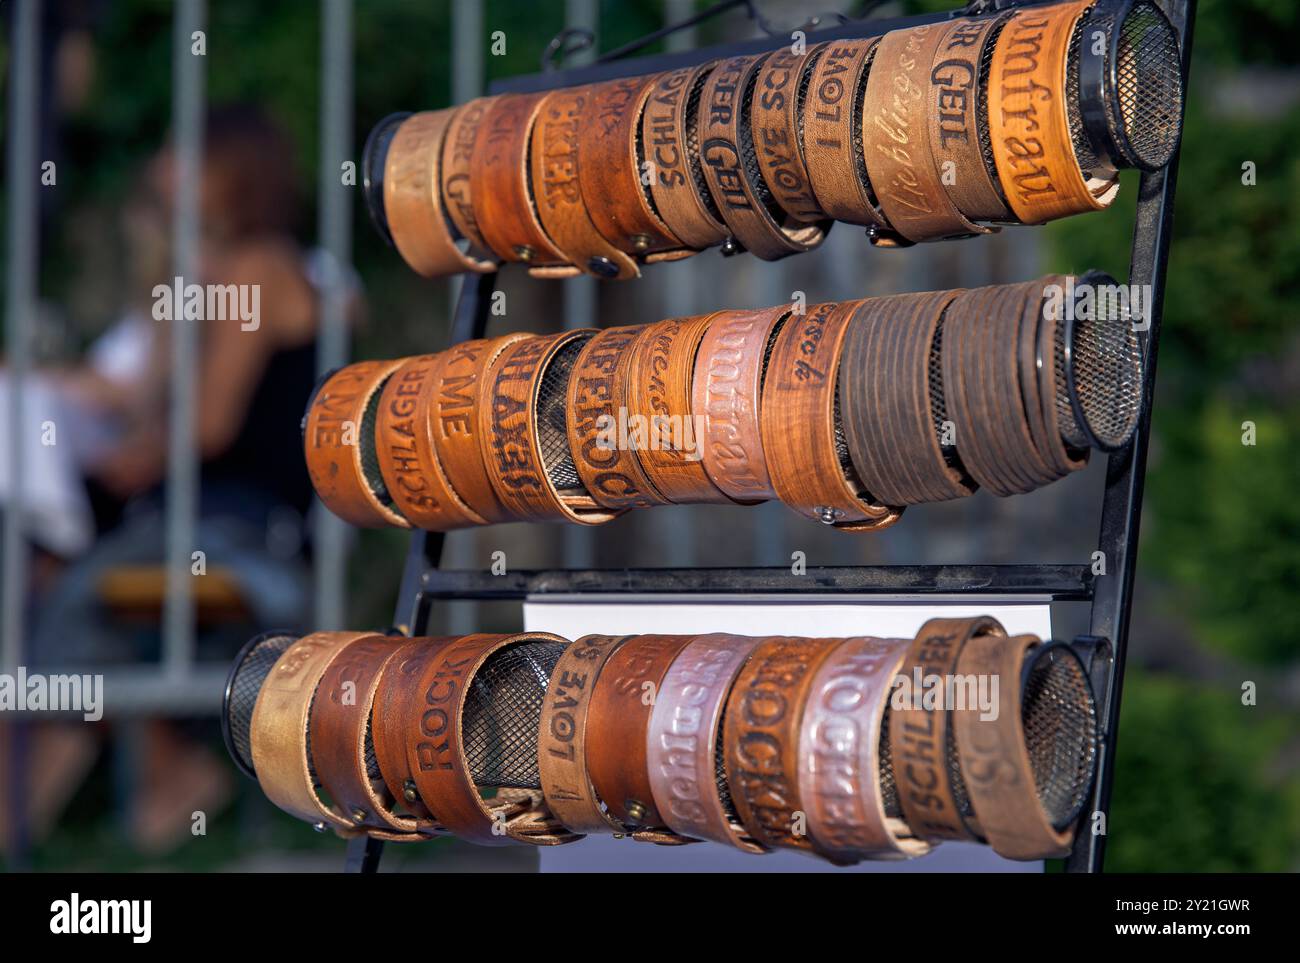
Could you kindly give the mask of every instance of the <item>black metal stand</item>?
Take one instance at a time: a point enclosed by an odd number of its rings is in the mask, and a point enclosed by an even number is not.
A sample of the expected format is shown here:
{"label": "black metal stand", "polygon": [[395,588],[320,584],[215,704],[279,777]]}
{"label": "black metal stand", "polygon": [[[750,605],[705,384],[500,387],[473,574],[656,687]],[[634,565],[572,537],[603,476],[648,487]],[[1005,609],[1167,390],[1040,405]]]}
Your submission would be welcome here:
{"label": "black metal stand", "polygon": [[[1147,286],[1152,293],[1148,329],[1139,335],[1145,359],[1142,414],[1130,446],[1108,456],[1098,547],[1105,560],[1105,574],[1094,575],[1090,566],[1077,564],[840,566],[810,568],[801,576],[785,568],[622,569],[520,571],[498,576],[485,571],[449,571],[439,568],[443,535],[416,531],[412,536],[394,623],[412,635],[425,634],[435,599],[521,600],[535,595],[856,595],[997,601],[1090,602],[1090,633],[1073,643],[1091,675],[1099,709],[1101,745],[1092,806],[1083,808],[1072,853],[1065,861],[1066,872],[1101,872],[1104,854],[1106,817],[1110,802],[1123,673],[1131,612],[1140,519],[1178,163],[1177,153],[1163,170],[1141,176],[1128,283]],[[619,61],[502,80],[492,85],[491,93],[536,91],[674,69],[710,60],[773,49],[772,40],[763,40]],[[806,35],[809,46],[826,40],[878,36],[895,29],[940,21],[972,12],[1043,4],[1052,0],[978,0],[968,9],[908,18],[847,22]],[[451,343],[484,335],[495,274],[465,278],[452,325]],[[1182,49],[1184,91],[1189,68],[1195,0],[1157,0],[1178,33]],[[348,870],[375,871],[382,844],[360,839],[349,844]]]}

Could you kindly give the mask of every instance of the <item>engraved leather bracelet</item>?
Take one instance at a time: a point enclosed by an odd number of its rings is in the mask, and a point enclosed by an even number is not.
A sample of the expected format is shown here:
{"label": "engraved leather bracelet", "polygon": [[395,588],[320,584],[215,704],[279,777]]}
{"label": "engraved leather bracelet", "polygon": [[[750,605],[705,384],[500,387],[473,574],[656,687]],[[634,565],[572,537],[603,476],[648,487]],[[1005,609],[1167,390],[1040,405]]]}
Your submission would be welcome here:
{"label": "engraved leather bracelet", "polygon": [[651,484],[635,451],[623,442],[619,428],[628,409],[630,370],[638,337],[645,330],[643,326],[612,327],[600,331],[585,344],[572,369],[567,388],[567,431],[577,473],[596,504],[615,510],[664,504],[666,500]]}
{"label": "engraved leather bracelet", "polygon": [[646,163],[650,164],[650,193],[653,204],[672,234],[691,247],[702,249],[721,243],[728,235],[704,178],[699,148],[697,119],[702,86],[716,64],[709,63],[660,74],[656,79],[642,112],[641,137]]}
{"label": "engraved leather bracelet", "polygon": [[470,169],[470,188],[479,229],[488,245],[502,260],[528,263],[531,273],[543,277],[564,277],[576,275],[579,270],[567,263],[565,256],[552,242],[538,218],[532,191],[528,145],[545,94],[505,94],[494,99],[476,134],[474,161]]}
{"label": "engraved leather bracelet", "polygon": [[1012,218],[997,180],[996,169],[990,170],[984,156],[988,135],[986,111],[980,109],[987,95],[986,49],[1005,23],[1005,15],[980,19],[957,18],[948,26],[935,52],[928,80],[928,101],[929,133],[934,162],[942,180],[946,164],[951,165],[952,178],[943,181],[949,197],[961,213],[971,220],[1005,222]]}
{"label": "engraved leather bracelet", "polygon": [[670,503],[726,503],[730,501],[711,481],[702,463],[701,438],[696,435],[696,422],[692,415],[692,380],[697,351],[713,315],[664,320],[647,326],[637,338],[627,370],[628,419],[637,418],[646,429],[646,446],[639,446],[635,454],[651,487]]}
{"label": "engraved leather bracelet", "polygon": [[417,678],[415,688],[419,695],[404,727],[407,761],[421,801],[445,829],[464,840],[483,845],[507,845],[515,841],[539,845],[556,845],[582,838],[567,831],[546,811],[541,792],[536,790],[498,788],[492,799],[484,799],[473,780],[463,743],[463,716],[467,695],[475,675],[491,655],[509,646],[528,641],[565,642],[560,637],[543,633],[525,633],[514,635],[469,634],[439,649]]}
{"label": "engraved leather bracelet", "polygon": [[841,354],[848,326],[862,301],[811,305],[804,314],[791,316],[777,335],[764,383],[761,416],[763,443],[773,487],[784,504],[807,517],[850,531],[871,530],[889,526],[901,516],[902,509],[877,504],[856,480],[846,448],[837,443],[837,384]]}
{"label": "engraved leather bracelet", "polygon": [[839,382],[840,407],[848,450],[859,478],[872,494],[890,504],[904,505],[953,499],[971,494],[976,488],[952,458],[946,457],[940,442],[940,413],[934,410],[934,391],[943,385],[931,385],[931,358],[939,340],[944,310],[958,292],[950,291],[882,297],[864,302],[847,332],[841,367],[844,373]]}
{"label": "engraved leather bracelet", "polygon": [[491,339],[477,339],[458,343],[435,356],[437,361],[417,400],[417,404],[429,422],[435,457],[451,488],[470,510],[489,523],[512,521],[514,516],[505,509],[492,486],[485,462],[486,442],[480,413],[491,404],[486,374],[494,362],[507,347],[528,337],[524,334],[515,333]]}
{"label": "engraved leather bracelet", "polygon": [[721,744],[723,712],[734,681],[761,638],[712,633],[696,637],[675,657],[656,695],[648,732],[647,763],[654,802],[665,824],[679,835],[731,845],[749,853],[764,853],[767,849],[748,834],[729,802],[724,803],[719,791],[717,761]]}
{"label": "engraved leather bracelet", "polygon": [[820,207],[812,190],[803,154],[801,133],[803,112],[802,78],[823,51],[824,45],[816,45],[805,53],[796,55],[789,46],[779,48],[767,57],[757,75],[750,105],[750,129],[759,168],[763,178],[777,205],[793,220],[803,223],[827,221],[827,214]]}
{"label": "engraved leather bracelet", "polygon": [[693,640],[693,635],[638,635],[626,641],[610,656],[597,679],[588,710],[589,739],[585,750],[592,785],[610,813],[626,827],[660,827],[666,825],[654,801],[647,761],[647,740],[652,711],[664,678],[676,656]]}
{"label": "engraved leather bracelet", "polygon": [[302,820],[331,827],[341,836],[358,835],[350,819],[332,806],[327,806],[317,793],[315,775],[308,745],[309,714],[318,683],[330,665],[349,644],[372,634],[349,632],[320,632],[303,637],[289,646],[274,665],[261,687],[251,716],[250,737],[252,761],[261,787],[267,798],[281,809]]}
{"label": "engraved leather bracelet", "polygon": [[894,231],[915,242],[985,233],[990,231],[966,218],[949,197],[930,140],[931,108],[930,100],[931,66],[947,28],[944,24],[934,23],[888,32],[878,44],[866,86],[864,105],[864,159],[879,203]]}
{"label": "engraved leather bracelet", "polygon": [[409,523],[396,508],[382,477],[375,456],[374,415],[378,408],[380,394],[389,377],[403,362],[397,361],[361,361],[338,370],[327,378],[310,402],[304,425],[305,460],[311,482],[318,496],[331,512],[354,525],[366,527],[409,527]]}
{"label": "engraved leather bracelet", "polygon": [[441,465],[433,440],[435,429],[427,404],[420,404],[431,392],[431,387],[444,360],[443,355],[422,355],[404,360],[387,381],[381,394],[375,422],[375,448],[380,471],[388,492],[401,514],[415,527],[431,531],[444,531],[487,523],[485,519],[470,508],[452,487]]}
{"label": "engraved leather bracelet", "polygon": [[320,679],[310,713],[309,728],[311,752],[316,776],[339,812],[347,816],[356,828],[366,830],[374,837],[394,841],[414,841],[424,838],[414,818],[393,812],[393,800],[381,776],[367,771],[368,744],[371,740],[371,718],[381,675],[388,662],[400,651],[402,640],[375,635],[354,640],[332,661]]}
{"label": "engraved leather bracelet", "polygon": [[978,706],[953,712],[953,719],[961,770],[976,816],[989,843],[998,854],[1011,859],[1040,859],[1067,855],[1073,835],[1069,828],[1060,831],[1051,824],[1040,800],[1026,744],[1021,716],[1022,692],[1022,667],[1027,653],[1041,642],[1033,635],[1006,637],[983,635],[967,641],[958,662],[960,674],[998,678],[998,702],[996,719],[982,719]]}
{"label": "engraved leather bracelet", "polygon": [[740,820],[754,839],[765,846],[821,852],[797,817],[807,812],[799,788],[801,719],[817,670],[844,639],[773,637],[762,640],[740,671],[727,703],[724,720],[724,757],[729,790]]}
{"label": "engraved leather bracelet", "polygon": [[910,645],[910,639],[849,638],[833,650],[814,675],[803,711],[799,739],[799,790],[806,810],[810,835],[834,861],[843,865],[863,858],[894,859],[922,856],[932,848],[901,819],[888,815],[881,784],[881,733],[896,675]]}
{"label": "engraved leather bracelet", "polygon": [[700,147],[705,177],[716,205],[733,238],[745,249],[765,260],[774,260],[818,246],[826,234],[821,225],[783,225],[786,216],[776,205],[758,170],[753,138],[749,123],[749,95],[758,72],[768,57],[761,55],[756,57],[734,57],[720,62],[704,83],[699,110]]}
{"label": "engraved leather bracelet", "polygon": [[875,54],[878,38],[858,40],[828,41],[813,67],[803,111],[802,148],[812,188],[821,209],[837,220],[884,230],[889,228],[871,185],[863,153],[862,101],[869,67]]}
{"label": "engraved leather bracelet", "polygon": [[692,413],[703,422],[703,435],[699,442],[705,471],[717,489],[734,501],[751,504],[777,497],[768,472],[760,422],[761,400],[767,348],[779,325],[791,314],[789,304],[758,311],[724,311],[714,315],[697,352],[692,385]]}
{"label": "engraved leather bracelet", "polygon": [[1073,145],[1067,110],[1069,45],[1076,25],[1095,0],[1078,0],[1072,3],[1014,11],[996,41],[988,77],[988,121],[994,158],[1003,193],[1016,216],[1022,223],[1033,224],[1109,206],[1118,191],[1119,177],[1112,171],[1109,177],[1084,179]]}
{"label": "engraved leather bracelet", "polygon": [[394,134],[386,156],[383,186],[385,216],[395,245],[408,265],[424,277],[439,277],[465,271],[486,272],[495,269],[495,261],[479,257],[473,249],[462,251],[453,232],[454,228],[443,203],[441,170],[444,141],[448,127],[457,109],[416,113],[403,121]]}
{"label": "engraved leather bracelet", "polygon": [[676,259],[693,253],[671,231],[654,208],[642,182],[641,123],[642,111],[658,80],[657,75],[617,79],[589,87],[591,98],[580,134],[579,182],[583,199],[593,223],[609,242],[619,249],[651,261]]}
{"label": "engraved leather bracelet", "polygon": [[444,139],[442,157],[442,193],[446,211],[459,234],[469,242],[472,258],[495,262],[497,258],[491,252],[479,226],[471,188],[471,172],[475,164],[475,147],[479,128],[496,98],[480,97],[463,104],[451,119]]}
{"label": "engraved leather bracelet", "polygon": [[[610,520],[617,514],[602,509],[585,491],[559,491],[550,478],[545,453],[564,444],[565,427],[543,422],[538,401],[547,369],[565,352],[577,352],[591,333],[587,330],[573,330],[558,334],[524,339],[507,346],[488,370],[486,378],[487,404],[481,405],[480,420],[488,476],[500,502],[513,519],[533,521],[564,520],[596,525]],[[543,445],[543,431],[554,441]]]}
{"label": "engraved leather bracelet", "polygon": [[585,272],[601,278],[635,278],[640,274],[636,261],[602,236],[589,214],[580,189],[580,173],[583,163],[593,163],[593,157],[583,157],[579,148],[584,126],[593,122],[593,87],[587,86],[555,90],[545,96],[539,109],[531,140],[531,175],[538,216],[550,239],[569,261]]}
{"label": "engraved leather bracelet", "polygon": [[958,763],[952,706],[945,704],[937,708],[926,708],[922,703],[922,692],[916,684],[916,677],[937,676],[945,680],[956,676],[963,647],[973,638],[984,635],[1005,638],[1005,631],[996,620],[986,617],[962,619],[932,619],[924,623],[908,650],[898,673],[906,681],[911,697],[892,706],[889,721],[890,750],[895,782],[904,818],[915,834],[927,840],[983,840],[978,821],[972,810]]}

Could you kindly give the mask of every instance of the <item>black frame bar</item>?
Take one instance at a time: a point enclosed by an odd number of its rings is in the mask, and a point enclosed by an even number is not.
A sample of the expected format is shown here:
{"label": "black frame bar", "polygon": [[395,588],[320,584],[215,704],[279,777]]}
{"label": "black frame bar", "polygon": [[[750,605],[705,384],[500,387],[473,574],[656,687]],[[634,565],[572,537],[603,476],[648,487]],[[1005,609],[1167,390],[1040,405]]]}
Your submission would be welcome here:
{"label": "black frame bar", "polygon": [[[1151,286],[1149,325],[1139,336],[1144,358],[1143,409],[1130,445],[1108,456],[1098,544],[1105,560],[1105,574],[1094,575],[1091,566],[1074,564],[844,566],[811,568],[798,577],[785,568],[715,568],[516,571],[499,577],[483,571],[450,571],[439,568],[443,538],[440,533],[413,532],[397,603],[395,625],[410,636],[426,634],[433,603],[439,600],[521,600],[534,595],[599,596],[670,595],[826,597],[871,596],[1091,603],[1090,634],[1075,640],[1074,647],[1090,672],[1100,714],[1100,749],[1092,805],[1081,812],[1073,849],[1065,862],[1066,872],[1102,872],[1106,835],[1093,833],[1095,815],[1107,816],[1110,804],[1123,674],[1132,606],[1139,528],[1155,386],[1157,349],[1172,228],[1178,153],[1163,170],[1141,175],[1128,283]],[[709,60],[773,49],[777,43],[770,38],[670,54],[655,55],[506,79],[491,84],[490,93],[531,92],[673,69]],[[894,29],[1021,6],[1043,5],[1060,0],[984,0],[964,9],[916,17],[848,22],[807,34],[809,46],[826,40],[877,36]],[[450,344],[485,335],[496,274],[465,277],[451,326]],[[1187,91],[1195,0],[1156,0],[1178,33],[1183,55],[1183,86]],[[347,866],[352,871],[376,871],[382,847],[380,842],[360,837],[349,844]]]}

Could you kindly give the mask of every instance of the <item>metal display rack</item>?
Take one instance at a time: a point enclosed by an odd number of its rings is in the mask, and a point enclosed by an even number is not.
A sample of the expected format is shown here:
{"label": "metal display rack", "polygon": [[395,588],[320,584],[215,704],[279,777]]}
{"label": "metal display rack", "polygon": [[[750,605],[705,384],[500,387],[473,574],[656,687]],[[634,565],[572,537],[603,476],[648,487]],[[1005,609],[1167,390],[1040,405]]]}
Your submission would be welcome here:
{"label": "metal display rack", "polygon": [[[1105,555],[1105,574],[1095,575],[1088,564],[877,565],[808,567],[805,574],[795,576],[787,567],[683,568],[518,571],[498,576],[485,571],[441,569],[443,533],[413,532],[400,586],[394,623],[415,636],[426,634],[433,603],[442,600],[523,600],[531,596],[692,595],[781,595],[826,598],[841,595],[1004,601],[1089,603],[1089,633],[1073,643],[1090,674],[1099,712],[1098,766],[1090,806],[1084,805],[1065,871],[1095,873],[1102,871],[1106,835],[1093,833],[1094,813],[1108,814],[1112,788],[1119,711],[1132,602],[1139,531],[1178,164],[1177,151],[1166,167],[1140,176],[1128,281],[1152,292],[1147,329],[1138,334],[1144,360],[1141,415],[1130,444],[1108,456],[1097,549]],[[774,49],[773,39],[762,39],[639,58],[616,59],[625,47],[588,66],[505,79],[490,84],[490,93],[531,92],[676,69],[710,60]],[[1012,8],[1045,5],[1060,0],[977,0],[964,9],[906,18],[850,20],[807,33],[808,46],[827,40],[875,37],[892,30]],[[466,276],[451,324],[450,343],[484,336],[496,274]],[[1187,90],[1195,0],[1156,0],[1177,32],[1181,48],[1183,90]],[[382,842],[361,836],[349,842],[345,869],[355,872],[375,872],[382,853]],[[563,36],[551,45],[559,50]]]}

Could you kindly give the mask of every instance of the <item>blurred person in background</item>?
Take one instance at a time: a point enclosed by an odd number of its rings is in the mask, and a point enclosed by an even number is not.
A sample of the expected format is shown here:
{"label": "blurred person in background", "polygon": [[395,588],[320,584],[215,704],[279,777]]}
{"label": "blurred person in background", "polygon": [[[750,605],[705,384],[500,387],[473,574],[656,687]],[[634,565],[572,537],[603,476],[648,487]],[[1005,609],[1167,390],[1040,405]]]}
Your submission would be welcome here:
{"label": "blurred person in background", "polygon": [[[236,285],[245,305],[257,305],[257,317],[170,322],[177,305],[161,308],[162,284],[172,299],[171,232],[176,164],[169,146],[150,159],[122,212],[133,299],[118,322],[95,342],[80,367],[35,375],[26,404],[39,415],[48,404],[60,443],[34,455],[26,487],[38,505],[62,487],[46,518],[93,520],[96,537],[85,553],[68,552],[83,539],[72,530],[37,553],[27,661],[34,671],[79,670],[153,662],[160,656],[166,531],[164,517],[171,337],[175,323],[199,325],[194,440],[200,467],[196,545],[210,583],[196,577],[198,658],[226,662],[252,631],[302,626],[308,599],[305,517],[313,496],[301,454],[300,419],[315,381],[319,280],[330,267],[319,252],[306,253],[294,238],[296,180],[288,139],[253,106],[212,108],[207,118],[201,185],[200,278],[182,278],[183,285]],[[193,811],[219,811],[232,791],[229,766],[172,723],[148,721],[127,819],[135,846],[147,852],[164,850],[186,837]],[[49,828],[97,757],[100,733],[92,725],[43,725],[35,731],[29,821],[36,835]],[[85,485],[43,485],[44,476],[64,479],[78,473]],[[42,525],[29,517],[26,527],[39,546]],[[60,460],[54,470],[41,470],[35,458]],[[0,798],[0,830],[7,818]]]}

